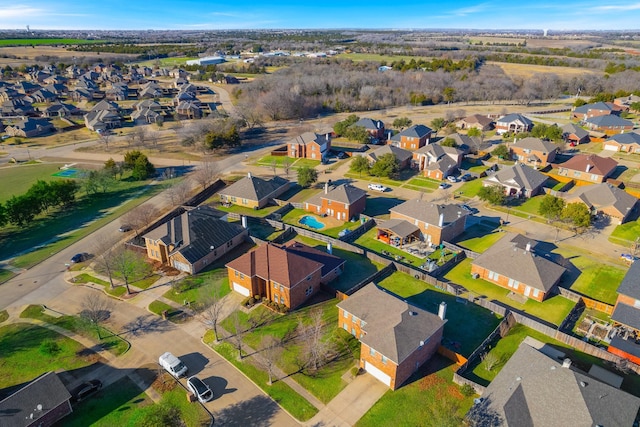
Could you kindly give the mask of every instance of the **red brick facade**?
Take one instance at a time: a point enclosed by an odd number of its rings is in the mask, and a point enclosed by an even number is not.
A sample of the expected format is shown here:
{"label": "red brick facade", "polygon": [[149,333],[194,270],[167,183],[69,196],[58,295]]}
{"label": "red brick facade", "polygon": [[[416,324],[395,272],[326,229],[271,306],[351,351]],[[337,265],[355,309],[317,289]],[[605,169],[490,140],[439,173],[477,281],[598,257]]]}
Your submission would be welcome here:
{"label": "red brick facade", "polygon": [[546,296],[545,291],[531,287],[525,284],[510,279],[509,277],[492,272],[475,264],[472,264],[471,269],[471,274],[478,274],[480,278],[516,293],[527,296],[529,298],[540,302],[544,300]]}

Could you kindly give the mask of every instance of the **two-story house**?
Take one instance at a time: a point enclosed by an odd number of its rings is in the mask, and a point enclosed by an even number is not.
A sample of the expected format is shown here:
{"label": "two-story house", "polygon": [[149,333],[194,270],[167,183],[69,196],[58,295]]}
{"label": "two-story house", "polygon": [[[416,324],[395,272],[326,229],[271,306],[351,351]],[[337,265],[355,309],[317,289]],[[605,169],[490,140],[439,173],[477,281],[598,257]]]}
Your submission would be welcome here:
{"label": "two-story house", "polygon": [[361,118],[352,126],[358,126],[362,127],[370,134],[372,139],[376,140],[381,141],[385,138],[385,127],[384,123],[380,120],[376,120],[369,118]]}
{"label": "two-story house", "polygon": [[565,162],[559,165],[558,171],[558,175],[569,177],[575,180],[585,181],[593,183],[597,183],[604,182],[615,170],[618,164],[613,158],[603,157],[593,154],[579,154],[573,156]]}
{"label": "two-story house", "polygon": [[590,118],[594,117],[611,115],[615,115],[619,114],[623,107],[618,106],[613,103],[601,102],[595,102],[597,103],[586,104],[575,108],[572,112],[572,118],[577,119],[575,120],[585,121]]}
{"label": "two-story house", "polygon": [[499,186],[503,188],[507,196],[522,197],[529,198],[539,193],[542,187],[549,177],[532,168],[522,164],[518,163],[513,166],[501,170],[495,173],[483,181],[483,186]]}
{"label": "two-story house", "polygon": [[515,114],[509,114],[497,119],[495,127],[496,133],[500,135],[507,132],[516,133],[527,132],[531,131],[533,126],[533,122],[523,115],[513,113]]}
{"label": "two-story house", "polygon": [[317,134],[314,132],[306,132],[294,138],[287,143],[288,156],[294,158],[304,158],[318,160],[322,160],[328,153],[331,148],[331,139],[330,134]]}
{"label": "two-story house", "polygon": [[432,129],[424,125],[414,125],[399,133],[390,137],[387,143],[394,146],[408,150],[414,151],[428,144],[432,134]]}
{"label": "two-story house", "polygon": [[521,163],[531,166],[535,169],[546,166],[548,164],[553,162],[558,149],[556,145],[552,142],[531,137],[520,139],[516,139],[514,143],[509,145],[510,152],[513,160],[517,160]]}
{"label": "two-story house", "polygon": [[457,171],[461,164],[463,157],[463,152],[455,147],[442,146],[438,144],[429,144],[417,150],[413,154],[413,167],[424,173],[424,176],[434,179],[443,180],[448,176]]}
{"label": "two-story house", "polygon": [[612,338],[608,348],[609,352],[629,360],[636,364],[640,364],[640,344],[636,343],[635,337],[640,336],[640,260],[632,263],[617,289],[618,296],[611,318],[615,325],[620,327],[619,333]]}
{"label": "two-story house", "polygon": [[322,192],[313,196],[304,203],[304,210],[320,215],[326,215],[343,221],[347,221],[353,218],[357,218],[365,209],[367,192],[349,184],[344,184],[332,187],[326,183]]}

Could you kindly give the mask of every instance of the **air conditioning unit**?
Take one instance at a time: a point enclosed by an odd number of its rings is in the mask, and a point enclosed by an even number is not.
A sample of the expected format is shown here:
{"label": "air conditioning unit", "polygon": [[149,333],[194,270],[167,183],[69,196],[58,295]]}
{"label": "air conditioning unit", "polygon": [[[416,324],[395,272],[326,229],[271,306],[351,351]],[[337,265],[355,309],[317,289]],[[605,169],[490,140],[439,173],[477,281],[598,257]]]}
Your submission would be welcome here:
{"label": "air conditioning unit", "polygon": [[477,279],[479,278],[479,274],[477,273],[472,273],[471,275],[473,279]]}

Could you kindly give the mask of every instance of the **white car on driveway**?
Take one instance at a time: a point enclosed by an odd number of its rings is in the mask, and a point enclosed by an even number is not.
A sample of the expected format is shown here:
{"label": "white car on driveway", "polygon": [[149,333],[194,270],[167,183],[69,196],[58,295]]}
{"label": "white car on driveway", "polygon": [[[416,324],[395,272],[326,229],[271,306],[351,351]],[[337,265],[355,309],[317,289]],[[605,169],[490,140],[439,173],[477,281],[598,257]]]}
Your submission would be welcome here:
{"label": "white car on driveway", "polygon": [[191,376],[187,381],[187,386],[190,391],[197,397],[200,402],[204,403],[212,400],[214,396],[213,393],[207,384],[206,384],[196,376]]}
{"label": "white car on driveway", "polygon": [[385,186],[380,184],[374,184],[372,183],[368,185],[368,189],[371,190],[377,191],[384,192],[388,190],[388,187]]}

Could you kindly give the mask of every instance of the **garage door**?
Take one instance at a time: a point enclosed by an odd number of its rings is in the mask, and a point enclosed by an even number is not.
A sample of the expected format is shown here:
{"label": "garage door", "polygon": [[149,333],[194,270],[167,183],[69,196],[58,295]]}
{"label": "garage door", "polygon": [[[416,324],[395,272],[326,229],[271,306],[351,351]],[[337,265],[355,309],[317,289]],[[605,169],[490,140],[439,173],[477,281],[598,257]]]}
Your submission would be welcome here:
{"label": "garage door", "polygon": [[388,386],[390,386],[391,380],[390,376],[386,374],[379,369],[368,362],[365,361],[365,370],[370,374],[383,383]]}
{"label": "garage door", "polygon": [[615,145],[605,144],[604,147],[605,150],[614,151],[618,151],[618,146]]}
{"label": "garage door", "polygon": [[249,289],[246,288],[235,282],[233,282],[233,289],[237,292],[244,296],[248,296],[247,297],[251,294],[250,293]]}

